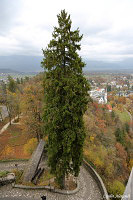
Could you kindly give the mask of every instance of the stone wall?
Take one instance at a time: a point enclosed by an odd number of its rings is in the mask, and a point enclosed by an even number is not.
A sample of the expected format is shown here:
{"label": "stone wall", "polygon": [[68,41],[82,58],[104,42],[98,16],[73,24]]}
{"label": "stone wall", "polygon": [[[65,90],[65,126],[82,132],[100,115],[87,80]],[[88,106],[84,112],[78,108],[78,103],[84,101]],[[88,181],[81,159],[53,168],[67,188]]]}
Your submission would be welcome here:
{"label": "stone wall", "polygon": [[31,182],[33,177],[34,177],[35,174],[37,170],[41,159],[43,154],[45,143],[43,140],[41,140],[36,149],[32,155],[32,156],[28,163],[27,162],[27,166],[24,172],[23,178],[23,182]]}
{"label": "stone wall", "polygon": [[15,174],[13,173],[8,173],[6,177],[0,178],[0,186],[5,185],[11,183],[15,181]]}

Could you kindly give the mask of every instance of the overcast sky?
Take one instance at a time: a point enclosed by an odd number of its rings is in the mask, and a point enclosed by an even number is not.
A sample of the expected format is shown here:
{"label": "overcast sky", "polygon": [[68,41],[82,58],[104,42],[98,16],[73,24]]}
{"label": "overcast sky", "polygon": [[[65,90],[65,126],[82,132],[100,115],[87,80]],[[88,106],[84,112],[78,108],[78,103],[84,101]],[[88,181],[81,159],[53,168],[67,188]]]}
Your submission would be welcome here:
{"label": "overcast sky", "polygon": [[80,33],[84,35],[82,42],[82,48],[80,53],[82,57],[90,60],[94,60],[113,61],[122,60],[126,58],[133,57],[133,0],[64,0],[0,0],[0,56],[13,55],[35,55],[42,56],[42,47],[44,50],[52,37],[53,26],[57,26],[57,13],[58,15],[63,8],[71,15],[72,25],[73,29],[80,28]]}

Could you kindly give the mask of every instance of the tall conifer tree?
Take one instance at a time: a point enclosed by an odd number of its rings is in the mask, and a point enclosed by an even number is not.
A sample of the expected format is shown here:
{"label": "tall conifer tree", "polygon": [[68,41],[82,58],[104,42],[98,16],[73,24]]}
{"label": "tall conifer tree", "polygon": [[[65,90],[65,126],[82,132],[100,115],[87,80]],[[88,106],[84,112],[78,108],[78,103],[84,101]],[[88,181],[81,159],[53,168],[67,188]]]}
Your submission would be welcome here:
{"label": "tall conifer tree", "polygon": [[83,75],[82,69],[85,65],[78,53],[81,48],[80,42],[83,36],[79,34],[79,29],[72,31],[71,26],[72,22],[69,15],[63,9],[59,15],[57,15],[58,21],[58,27],[54,27],[54,30],[52,36],[53,38],[50,42],[45,50],[43,50],[44,58],[42,62],[42,67],[45,69],[44,86],[45,103],[43,119],[44,119],[44,133],[48,135],[48,151],[49,165],[51,168],[51,172],[56,175],[57,180],[60,186],[64,187],[64,179],[66,174],[71,173],[78,176],[80,170],[80,166],[82,162],[83,146],[84,141],[85,137],[85,133],[83,119],[83,115],[86,110],[87,105],[88,101],[88,94],[89,86],[87,81]]}

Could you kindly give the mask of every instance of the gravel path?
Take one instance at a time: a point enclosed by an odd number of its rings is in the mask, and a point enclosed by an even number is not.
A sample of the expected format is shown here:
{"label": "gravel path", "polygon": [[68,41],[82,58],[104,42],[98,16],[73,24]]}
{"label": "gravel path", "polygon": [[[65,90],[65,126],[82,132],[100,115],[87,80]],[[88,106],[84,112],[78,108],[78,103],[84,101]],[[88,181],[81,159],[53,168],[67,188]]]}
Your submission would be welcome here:
{"label": "gravel path", "polygon": [[[0,134],[1,134],[7,129],[10,124],[10,122],[8,122],[8,123],[4,125],[2,129],[0,130]],[[13,123],[16,118],[17,120],[18,116],[17,116],[11,120],[11,124],[19,124],[17,123]]]}
{"label": "gravel path", "polygon": [[27,161],[12,161],[10,162],[4,162],[0,163],[0,171],[3,170],[8,170],[6,171],[10,170],[8,171],[15,169],[16,169],[15,164],[16,164],[19,166],[16,168],[20,169],[24,169],[25,165],[26,167]]}
{"label": "gravel path", "polygon": [[[12,188],[11,184],[4,186],[0,187],[0,200],[24,200],[28,199],[37,200],[41,200],[41,196],[46,196],[46,199],[49,200],[101,200],[102,198],[101,194],[96,182],[95,181],[88,172],[85,168],[81,167],[81,171],[79,177],[80,186],[80,190],[75,194],[73,195],[65,195],[54,193],[44,190],[26,190],[14,188]],[[0,163],[0,170],[2,169],[7,170],[15,168],[15,164],[17,163],[19,169],[23,169],[25,167],[26,163],[27,162],[12,162],[10,163]]]}

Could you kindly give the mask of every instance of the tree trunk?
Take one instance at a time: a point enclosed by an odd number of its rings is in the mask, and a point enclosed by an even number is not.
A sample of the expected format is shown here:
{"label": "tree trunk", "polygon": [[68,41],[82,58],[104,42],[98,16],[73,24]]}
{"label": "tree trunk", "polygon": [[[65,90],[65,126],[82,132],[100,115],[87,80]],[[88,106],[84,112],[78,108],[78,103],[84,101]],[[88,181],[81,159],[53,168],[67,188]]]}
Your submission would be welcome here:
{"label": "tree trunk", "polygon": [[0,116],[2,121],[3,121],[3,117],[1,112],[0,111]]}
{"label": "tree trunk", "polygon": [[61,189],[65,189],[65,174],[61,176]]}
{"label": "tree trunk", "polygon": [[40,141],[40,137],[38,133],[37,132],[37,137],[38,143]]}
{"label": "tree trunk", "polygon": [[12,119],[10,115],[9,116],[9,120],[11,126],[11,121]]}
{"label": "tree trunk", "polygon": [[18,123],[19,121],[19,112],[18,114]]}

